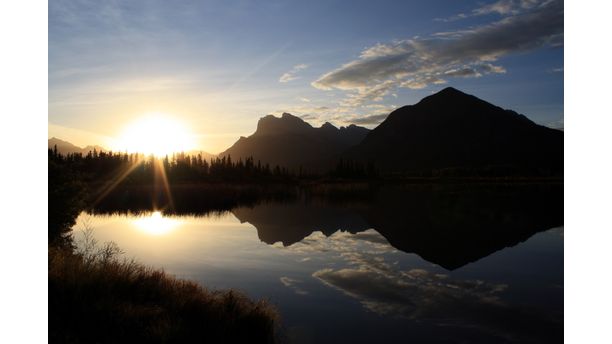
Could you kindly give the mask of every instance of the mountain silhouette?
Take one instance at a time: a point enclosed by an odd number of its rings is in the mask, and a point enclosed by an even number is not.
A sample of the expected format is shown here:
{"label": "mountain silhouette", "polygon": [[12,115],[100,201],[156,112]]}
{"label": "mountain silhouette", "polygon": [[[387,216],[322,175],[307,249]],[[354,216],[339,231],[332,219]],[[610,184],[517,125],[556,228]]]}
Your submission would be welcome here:
{"label": "mountain silhouette", "polygon": [[[440,184],[394,184],[377,186],[365,197],[342,199],[329,194],[279,200],[229,199],[218,202],[224,196],[208,189],[202,189],[188,185],[181,188],[173,188],[174,207],[163,211],[168,214],[195,216],[213,214],[218,211],[231,211],[240,222],[248,222],[256,228],[258,237],[261,241],[271,245],[280,242],[284,246],[290,246],[319,231],[328,237],[340,230],[355,234],[374,228],[392,247],[407,253],[413,253],[430,262],[450,270],[457,269],[507,247],[511,247],[525,241],[535,234],[550,229],[563,226],[563,185],[530,183],[518,184],[506,184],[444,183]],[[116,189],[90,210],[95,214],[124,214],[152,211],[151,191],[145,188],[133,188],[127,191]],[[346,191],[341,188],[331,190],[336,196]],[[156,204],[164,204],[158,200]]]}
{"label": "mountain silhouette", "polygon": [[99,152],[102,151],[108,151],[105,148],[97,145],[89,145],[83,148],[77,146],[67,141],[62,140],[55,137],[48,140],[48,148],[51,149],[57,148],[58,153],[65,154],[77,153],[86,154],[91,151],[95,150]]}
{"label": "mountain silhouette", "polygon": [[559,185],[536,185],[451,185],[415,186],[410,189],[391,187],[381,190],[372,206],[362,208],[359,212],[366,222],[388,240],[391,245],[400,250],[417,254],[424,259],[439,265],[449,270],[453,270],[480,259],[506,247],[512,247],[526,240],[536,233],[563,225],[563,187]]}
{"label": "mountain silhouette", "polygon": [[381,234],[390,245],[404,252],[417,254],[424,259],[450,270],[456,269],[487,256],[501,249],[517,245],[539,232],[563,225],[563,188],[559,185],[523,185],[519,186],[489,185],[418,185],[403,187],[399,185],[380,189],[374,197],[365,203],[353,202],[345,204],[322,202],[264,203],[253,206],[233,208],[232,212],[240,221],[252,224],[257,230],[259,239],[269,245],[280,241],[285,247],[299,242],[315,231],[320,231],[328,237],[339,230],[356,233],[372,228]]}
{"label": "mountain silhouette", "polygon": [[190,155],[195,157],[199,155],[201,155],[203,159],[208,160],[209,160],[216,157],[218,155],[201,150],[192,150],[184,152],[186,155]]}
{"label": "mountain silhouette", "polygon": [[349,149],[343,156],[348,159],[372,162],[383,171],[406,172],[419,172],[440,169],[463,169],[471,172],[486,169],[499,169],[506,175],[509,170],[539,174],[562,174],[563,166],[563,132],[536,124],[523,115],[510,110],[506,110],[453,88],[449,87],[437,93],[424,98],[415,105],[404,106],[392,112],[379,126],[374,129],[357,145]]}
{"label": "mountain silhouette", "polygon": [[285,246],[289,246],[304,239],[315,231],[320,231],[328,237],[340,229],[354,233],[360,232],[372,228],[359,215],[355,210],[332,204],[292,202],[268,202],[261,205],[236,207],[230,211],[242,222],[249,222],[257,228],[258,236],[261,241],[271,245],[280,242]]}
{"label": "mountain silhouette", "polygon": [[219,154],[219,156],[230,156],[234,159],[253,157],[254,161],[292,168],[302,167],[315,169],[331,165],[334,158],[338,157],[345,150],[361,141],[368,134],[369,129],[354,125],[338,128],[329,123],[324,124],[318,128],[313,127],[302,119],[284,112],[280,118],[270,115],[264,117],[259,120],[255,133],[248,137],[242,137],[230,148]]}
{"label": "mountain silhouette", "polygon": [[[54,149],[56,146],[58,153],[63,154],[81,153],[81,154],[85,155],[94,150],[94,148],[97,152],[108,151],[110,150],[98,145],[88,145],[82,148],[71,143],[60,139],[55,137],[48,140],[48,149]],[[202,155],[203,159],[209,160],[212,158],[216,157],[216,155],[200,150],[192,150],[184,153],[189,155],[196,156],[199,154]]]}

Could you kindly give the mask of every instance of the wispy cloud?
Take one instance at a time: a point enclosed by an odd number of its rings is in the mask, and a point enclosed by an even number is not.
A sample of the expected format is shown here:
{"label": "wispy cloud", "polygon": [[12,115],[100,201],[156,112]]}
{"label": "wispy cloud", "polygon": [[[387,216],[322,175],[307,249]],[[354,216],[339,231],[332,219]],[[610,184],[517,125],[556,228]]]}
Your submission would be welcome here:
{"label": "wispy cloud", "polygon": [[367,105],[359,106],[359,113],[355,112],[353,108],[348,105],[344,105],[336,107],[332,106],[307,106],[299,105],[283,107],[283,108],[270,114],[278,116],[285,112],[290,113],[301,118],[314,126],[319,126],[325,122],[329,122],[337,126],[347,126],[351,124],[355,124],[361,126],[372,127],[381,123],[390,113],[398,107],[394,105],[369,104]]}
{"label": "wispy cloud", "polygon": [[[340,101],[341,105],[326,104],[328,105],[304,104],[291,105],[279,107],[277,111],[269,113],[273,115],[279,116],[286,112],[299,117],[316,127],[326,122],[330,122],[336,126],[347,126],[353,124],[368,127],[373,127],[379,124],[394,110],[399,106],[392,104],[366,104],[352,106],[351,101],[358,102],[351,98]],[[356,95],[363,97],[369,96],[367,95]]]}
{"label": "wispy cloud", "polygon": [[[492,73],[501,74],[506,73],[506,68],[499,66],[495,66],[491,64],[484,64],[472,67],[468,67],[448,70],[443,75],[447,77],[479,77],[484,74],[488,74]],[[430,83],[436,83],[435,81]]]}
{"label": "wispy cloud", "polygon": [[381,113],[383,114],[378,114],[363,116],[357,116],[351,119],[347,119],[352,123],[358,125],[375,125],[379,124],[386,119],[389,114],[387,113]]}
{"label": "wispy cloud", "polygon": [[493,311],[497,307],[503,307],[498,295],[508,287],[502,284],[491,284],[478,281],[450,279],[448,275],[433,273],[423,269],[400,270],[388,263],[357,253],[347,258],[355,267],[336,270],[328,268],[316,271],[313,275],[327,285],[339,289],[347,295],[359,300],[364,307],[375,313],[416,318],[434,318],[439,320],[444,319],[450,314],[450,310],[460,308],[459,304],[469,301],[478,309],[488,313]]}
{"label": "wispy cloud", "polygon": [[341,102],[341,105],[352,107],[359,106],[363,104],[368,101],[382,101],[384,97],[388,94],[398,86],[398,80],[386,80],[370,87],[360,87],[356,88],[356,92],[348,95],[346,99]]}
{"label": "wispy cloud", "polygon": [[284,83],[294,80],[299,78],[299,77],[295,75],[300,71],[305,69],[308,68],[308,64],[299,64],[294,66],[291,70],[285,73],[279,78],[279,82]]}
{"label": "wispy cloud", "polygon": [[301,295],[305,295],[309,294],[308,291],[307,291],[303,289],[296,285],[302,283],[302,281],[284,276],[280,277],[280,281],[284,286],[289,288],[293,290],[296,294]]}
{"label": "wispy cloud", "polygon": [[515,15],[531,9],[547,5],[552,0],[500,0],[492,3],[483,5],[473,10],[469,13],[460,13],[447,18],[437,18],[433,20],[437,21],[448,22],[465,19],[471,17],[495,14],[504,16],[509,15]]}
{"label": "wispy cloud", "polygon": [[[466,313],[478,315],[480,311],[486,311],[480,316],[484,318],[500,307],[505,307],[499,295],[508,287],[503,284],[453,278],[437,269],[431,271],[420,268],[403,269],[397,262],[398,251],[392,247],[382,235],[373,229],[355,234],[339,231],[327,237],[320,232],[314,232],[300,242],[281,249],[309,257],[314,252],[326,252],[343,263],[313,271],[312,276],[328,286],[332,287],[357,300],[367,309],[378,314],[423,319],[446,321],[454,315],[459,320],[457,313],[450,310],[462,309]],[[281,277],[281,283],[292,289],[300,281],[286,277]]]}
{"label": "wispy cloud", "polygon": [[321,124],[328,120],[339,112],[336,110],[338,109],[323,105],[311,104],[301,104],[299,105],[292,105],[279,107],[276,111],[269,113],[272,115],[278,116],[284,113],[289,113],[299,117],[308,122],[312,125],[316,126]]}
{"label": "wispy cloud", "polygon": [[507,72],[504,68],[492,63],[509,54],[550,46],[558,46],[563,44],[563,1],[553,0],[536,6],[528,7],[520,14],[512,15],[486,25],[458,31],[440,33],[424,38],[419,37],[382,44],[378,44],[362,51],[359,58],[325,74],[312,83],[314,87],[324,90],[331,90],[335,89],[348,91],[349,95],[344,101],[346,105],[357,106],[367,101],[379,101],[398,87],[418,89],[433,84],[444,84],[449,77],[479,77],[486,74],[497,74]]}

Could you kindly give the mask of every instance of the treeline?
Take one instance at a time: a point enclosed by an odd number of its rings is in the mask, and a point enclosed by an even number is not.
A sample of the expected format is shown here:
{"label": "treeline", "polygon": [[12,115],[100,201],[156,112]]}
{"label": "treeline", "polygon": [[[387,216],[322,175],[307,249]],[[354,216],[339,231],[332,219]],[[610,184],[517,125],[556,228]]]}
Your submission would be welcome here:
{"label": "treeline", "polygon": [[56,149],[49,149],[49,160],[59,164],[67,166],[73,171],[83,174],[88,181],[104,181],[116,179],[118,175],[123,175],[124,182],[137,184],[153,182],[161,170],[169,182],[227,181],[259,181],[263,180],[286,181],[296,178],[298,174],[290,171],[286,168],[276,165],[265,164],[252,158],[233,160],[230,156],[219,158],[204,159],[201,154],[193,155],[178,153],[163,157],[158,157],[136,153],[98,152],[94,150],[85,155],[78,153],[73,153],[65,155],[58,153]]}
{"label": "treeline", "polygon": [[85,155],[78,153],[60,154],[55,147],[49,150],[49,161],[68,167],[73,172],[82,174],[83,178],[88,181],[103,181],[116,180],[120,175],[124,183],[137,184],[149,184],[155,181],[156,175],[162,172],[170,183],[222,181],[253,182],[269,181],[278,182],[285,182],[326,177],[349,179],[363,179],[377,177],[378,173],[373,164],[366,164],[352,161],[342,160],[334,168],[327,172],[317,172],[300,168],[291,170],[285,167],[256,161],[251,157],[244,159],[235,160],[228,156],[212,158],[208,160],[200,154],[190,155],[183,153],[177,153],[161,157],[139,153],[99,152],[94,150]]}
{"label": "treeline", "polygon": [[340,159],[338,163],[335,168],[328,174],[332,177],[339,178],[362,179],[371,179],[379,177],[379,172],[375,167],[374,163],[370,162],[366,163],[356,161]]}
{"label": "treeline", "polygon": [[371,162],[341,159],[327,170],[321,169],[316,170],[300,167],[291,169],[278,165],[273,165],[255,160],[251,157],[244,159],[234,159],[230,156],[218,157],[207,159],[200,154],[192,155],[180,153],[159,157],[137,153],[101,152],[94,150],[87,154],[73,153],[65,155],[58,153],[56,149],[49,149],[49,161],[68,168],[72,173],[80,174],[83,181],[88,183],[116,181],[120,179],[124,185],[152,185],[161,174],[171,184],[182,184],[218,182],[241,183],[290,183],[319,181],[323,180],[360,181],[384,180],[389,181],[409,179],[427,181],[450,180],[460,179],[465,180],[494,180],[554,179],[563,178],[546,169],[540,168],[531,168],[509,165],[471,166],[463,166],[431,169],[427,170],[397,170],[390,167],[379,166]]}

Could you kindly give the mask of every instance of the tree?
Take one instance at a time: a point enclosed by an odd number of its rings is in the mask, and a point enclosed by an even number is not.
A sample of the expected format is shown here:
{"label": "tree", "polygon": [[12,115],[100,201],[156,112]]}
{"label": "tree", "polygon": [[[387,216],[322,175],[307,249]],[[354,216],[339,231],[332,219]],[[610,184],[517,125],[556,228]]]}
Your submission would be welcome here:
{"label": "tree", "polygon": [[78,216],[85,206],[85,187],[79,175],[66,166],[54,160],[49,160],[48,165],[48,193],[49,215],[48,242],[52,243],[64,245],[68,244],[70,240],[68,234],[75,223]]}

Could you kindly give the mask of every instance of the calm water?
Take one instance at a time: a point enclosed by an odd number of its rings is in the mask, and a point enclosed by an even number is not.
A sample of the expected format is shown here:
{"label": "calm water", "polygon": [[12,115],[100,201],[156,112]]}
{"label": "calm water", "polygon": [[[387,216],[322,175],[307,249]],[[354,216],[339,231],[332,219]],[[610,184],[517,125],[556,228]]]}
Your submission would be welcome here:
{"label": "calm water", "polygon": [[[80,240],[82,227],[94,227],[94,235],[100,242],[115,241],[125,252],[125,256],[181,277],[195,280],[210,288],[237,288],[254,298],[268,298],[281,312],[285,335],[291,343],[351,342],[356,343],[387,342],[448,343],[561,342],[563,327],[563,239],[562,214],[557,207],[553,210],[536,199],[530,201],[504,197],[486,198],[482,202],[456,195],[433,201],[420,194],[416,203],[408,197],[399,202],[378,206],[365,202],[351,203],[308,202],[303,200],[287,203],[267,203],[216,214],[181,216],[150,212],[142,214],[81,214],[75,227],[75,239]],[[460,197],[462,206],[450,200]]]}

